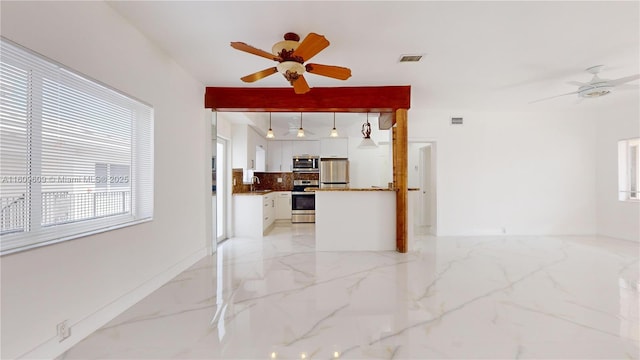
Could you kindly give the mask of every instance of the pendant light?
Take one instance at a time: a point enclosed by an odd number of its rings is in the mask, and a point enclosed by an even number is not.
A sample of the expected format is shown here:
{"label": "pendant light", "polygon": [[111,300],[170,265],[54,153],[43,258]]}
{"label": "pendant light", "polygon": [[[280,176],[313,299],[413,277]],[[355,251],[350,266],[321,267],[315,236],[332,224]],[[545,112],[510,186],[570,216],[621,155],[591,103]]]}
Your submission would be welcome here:
{"label": "pendant light", "polygon": [[301,111],[300,118],[300,128],[299,128],[297,133],[297,137],[305,137],[304,128],[303,130],[302,121],[302,113]]}
{"label": "pendant light", "polygon": [[335,113],[334,111],[333,122],[333,127],[330,133],[330,137],[337,137],[339,136],[336,128],[335,121]]}
{"label": "pendant light", "polygon": [[367,118],[366,123],[363,124],[362,127],[361,133],[363,134],[363,139],[358,148],[377,148],[377,144],[370,138],[371,130],[371,126],[368,120],[369,114],[368,112],[367,114]]}
{"label": "pendant light", "polygon": [[269,114],[269,127],[268,131],[265,138],[272,139],[275,137],[274,133],[272,129],[271,122],[271,111]]}

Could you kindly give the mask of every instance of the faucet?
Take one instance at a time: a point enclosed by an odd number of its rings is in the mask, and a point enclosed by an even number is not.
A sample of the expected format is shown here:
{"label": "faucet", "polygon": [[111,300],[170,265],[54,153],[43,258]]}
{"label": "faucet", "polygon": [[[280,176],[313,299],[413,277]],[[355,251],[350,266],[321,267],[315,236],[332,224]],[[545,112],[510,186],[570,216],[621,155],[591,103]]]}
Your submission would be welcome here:
{"label": "faucet", "polygon": [[260,184],[260,179],[256,176],[255,175],[251,177],[251,180],[250,191],[254,192],[254,185],[255,183]]}

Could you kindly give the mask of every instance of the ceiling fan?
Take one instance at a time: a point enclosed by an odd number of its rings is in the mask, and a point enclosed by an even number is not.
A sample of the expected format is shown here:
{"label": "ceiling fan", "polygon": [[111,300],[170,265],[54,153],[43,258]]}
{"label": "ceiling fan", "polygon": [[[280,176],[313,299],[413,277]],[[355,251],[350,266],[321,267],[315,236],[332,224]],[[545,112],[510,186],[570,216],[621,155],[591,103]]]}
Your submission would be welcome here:
{"label": "ceiling fan", "polygon": [[625,90],[638,89],[638,85],[625,84],[627,83],[640,78],[640,74],[633,75],[612,80],[600,78],[598,75],[602,69],[604,65],[596,65],[585,70],[593,75],[592,80],[586,83],[575,81],[569,81],[568,84],[578,86],[578,90],[567,93],[541,99],[530,102],[530,103],[534,103],[568,95],[577,94],[580,100],[587,98],[595,98],[604,96],[609,94],[614,90]]}
{"label": "ceiling fan", "polygon": [[315,135],[315,133],[307,129],[303,129],[302,118],[302,113],[300,113],[300,119],[299,126],[295,122],[289,121],[288,124],[288,131],[282,134],[284,136],[289,136],[294,135],[297,137],[304,137],[307,135]]}
{"label": "ceiling fan", "polygon": [[329,42],[324,36],[314,33],[310,33],[299,43],[300,38],[297,34],[289,32],[284,35],[284,40],[276,43],[272,48],[272,53],[256,48],[242,42],[231,42],[231,47],[238,50],[243,51],[279,62],[275,67],[268,68],[243,77],[240,79],[245,82],[253,82],[259,80],[275,73],[280,72],[293,87],[296,94],[303,94],[311,90],[302,73],[306,72],[342,80],[348,79],[351,75],[351,70],[348,68],[336,66],[311,63],[303,64],[324,49],[329,46]]}

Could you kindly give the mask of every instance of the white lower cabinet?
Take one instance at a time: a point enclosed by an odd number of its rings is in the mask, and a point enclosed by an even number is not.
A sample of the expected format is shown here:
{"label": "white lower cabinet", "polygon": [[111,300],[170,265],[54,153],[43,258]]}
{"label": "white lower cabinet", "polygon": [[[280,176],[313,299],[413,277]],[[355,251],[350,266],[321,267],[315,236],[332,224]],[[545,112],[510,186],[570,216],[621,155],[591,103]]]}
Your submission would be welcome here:
{"label": "white lower cabinet", "polygon": [[269,194],[263,195],[263,233],[274,223],[275,219],[275,194],[271,193]]}
{"label": "white lower cabinet", "polygon": [[276,214],[275,207],[275,192],[263,195],[255,194],[237,194],[233,196],[234,218],[234,230],[235,236],[260,238],[265,234],[274,223]]}
{"label": "white lower cabinet", "polygon": [[291,192],[287,191],[283,191],[281,192],[275,192],[275,204],[276,202],[275,211],[276,214],[275,217],[276,220],[291,220],[292,216],[291,215]]}

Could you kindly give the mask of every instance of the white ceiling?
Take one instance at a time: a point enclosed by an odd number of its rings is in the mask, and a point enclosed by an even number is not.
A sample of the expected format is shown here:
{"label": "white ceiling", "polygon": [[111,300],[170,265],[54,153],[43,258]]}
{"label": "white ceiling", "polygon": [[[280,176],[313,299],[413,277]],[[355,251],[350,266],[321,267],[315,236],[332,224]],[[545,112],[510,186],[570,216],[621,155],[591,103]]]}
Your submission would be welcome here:
{"label": "white ceiling", "polygon": [[[586,100],[577,105],[575,95],[533,104],[529,101],[577,90],[576,86],[565,83],[571,80],[588,82],[592,76],[583,70],[597,64],[607,65],[600,77],[612,79],[640,73],[640,6],[638,1],[535,2],[394,2],[390,1],[332,2],[154,1],[120,1],[109,3],[206,86],[288,87],[284,78],[276,74],[252,84],[242,83],[240,77],[275,65],[267,59],[235,50],[228,45],[232,41],[240,41],[268,51],[287,32],[296,32],[303,38],[311,31],[324,35],[332,44],[313,58],[313,62],[350,67],[354,76],[344,81],[308,74],[307,80],[311,87],[386,85],[412,85],[412,107],[494,110],[588,110],[610,106],[638,104],[638,90],[614,93],[603,98]],[[398,63],[400,54],[426,54],[420,63]]]}

